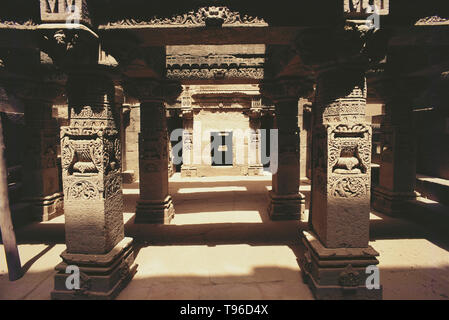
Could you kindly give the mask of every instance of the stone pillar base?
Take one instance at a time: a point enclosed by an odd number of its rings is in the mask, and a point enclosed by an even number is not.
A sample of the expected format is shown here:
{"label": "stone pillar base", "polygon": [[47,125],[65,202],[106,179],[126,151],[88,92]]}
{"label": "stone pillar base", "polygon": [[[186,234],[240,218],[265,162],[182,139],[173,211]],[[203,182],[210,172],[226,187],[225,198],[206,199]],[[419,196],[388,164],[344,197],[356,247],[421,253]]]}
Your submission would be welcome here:
{"label": "stone pillar base", "polygon": [[[61,254],[63,262],[56,266],[57,273],[55,276],[54,289],[51,293],[51,298],[55,300],[63,300],[72,299],[76,300],[99,299],[106,300],[115,298],[119,293],[128,283],[132,278],[136,272],[137,266],[134,262],[134,258],[132,244],[133,238],[125,238],[106,254],[70,254],[65,251]],[[80,288],[71,290],[66,287],[66,281],[69,276],[74,275],[73,271],[66,273],[66,268],[71,265],[79,267],[80,275]],[[74,283],[69,279],[69,283]]]}
{"label": "stone pillar base", "polygon": [[251,176],[258,176],[263,175],[263,166],[261,165],[250,165],[252,166],[248,166],[248,175]]}
{"label": "stone pillar base", "polygon": [[137,203],[136,212],[135,223],[144,223],[165,224],[169,224],[174,217],[175,211],[172,200],[170,195],[163,200],[139,200]]}
{"label": "stone pillar base", "polygon": [[195,167],[191,167],[183,165],[181,167],[181,177],[197,177],[197,168]]}
{"label": "stone pillar base", "polygon": [[316,299],[354,300],[357,299],[382,299],[382,286],[378,289],[368,289],[366,286],[366,279],[373,273],[366,273],[367,266],[379,264],[376,258],[379,254],[370,246],[366,248],[325,248],[312,231],[302,231],[301,236],[305,249],[303,257],[299,261],[304,282],[308,284]]}
{"label": "stone pillar base", "polygon": [[63,193],[59,192],[45,197],[24,198],[24,202],[30,204],[30,208],[33,221],[48,221],[54,218],[63,214],[63,200],[64,198]]}
{"label": "stone pillar base", "polygon": [[416,199],[416,194],[413,192],[393,192],[381,187],[374,187],[372,194],[372,206],[375,210],[388,215],[396,215],[407,210],[406,205],[408,201]]}
{"label": "stone pillar base", "polygon": [[269,191],[269,198],[268,213],[271,220],[300,220],[304,213],[305,207],[305,196],[301,193],[290,195],[276,195],[273,191]]}

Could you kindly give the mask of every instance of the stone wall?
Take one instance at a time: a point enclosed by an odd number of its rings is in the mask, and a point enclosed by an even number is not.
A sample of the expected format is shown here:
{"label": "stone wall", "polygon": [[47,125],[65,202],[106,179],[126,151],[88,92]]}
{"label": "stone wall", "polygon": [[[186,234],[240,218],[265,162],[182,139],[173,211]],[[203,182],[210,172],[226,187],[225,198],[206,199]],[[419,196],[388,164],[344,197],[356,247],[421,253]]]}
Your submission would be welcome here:
{"label": "stone wall", "polygon": [[[194,129],[201,127],[201,140],[200,149],[203,155],[201,164],[193,164],[197,169],[197,176],[241,175],[246,175],[248,172],[248,139],[237,134],[233,134],[233,166],[212,166],[210,154],[210,132],[217,131],[234,131],[239,129],[243,132],[249,129],[249,117],[243,114],[242,110],[235,109],[231,110],[210,110],[202,109],[194,113]],[[242,155],[240,156],[236,147],[240,138],[244,141],[244,146]],[[200,133],[194,131],[194,152],[196,153],[198,149],[195,148],[196,135]],[[243,157],[243,163],[237,164],[237,158],[238,156]]]}

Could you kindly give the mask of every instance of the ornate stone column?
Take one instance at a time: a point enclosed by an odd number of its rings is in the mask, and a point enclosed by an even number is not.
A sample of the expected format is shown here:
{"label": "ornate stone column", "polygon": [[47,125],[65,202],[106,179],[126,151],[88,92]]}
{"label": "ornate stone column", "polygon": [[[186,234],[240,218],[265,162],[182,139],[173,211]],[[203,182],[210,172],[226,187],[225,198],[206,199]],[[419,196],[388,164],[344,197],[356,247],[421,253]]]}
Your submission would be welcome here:
{"label": "ornate stone column", "polygon": [[[52,299],[107,299],[115,297],[135,273],[132,239],[124,237],[122,184],[121,175],[121,156],[120,137],[116,124],[113,105],[114,97],[114,87],[112,81],[105,75],[95,70],[95,66],[91,66],[87,72],[70,74],[67,87],[70,121],[69,126],[61,127],[61,150],[63,177],[66,244],[67,248],[61,255],[63,262],[56,267],[55,288],[52,293]],[[66,279],[71,274],[66,272],[68,266],[75,266],[79,268],[81,276],[80,289],[71,290],[66,287]]]}
{"label": "ornate stone column", "polygon": [[193,162],[194,159],[193,154],[193,124],[194,120],[193,111],[191,108],[185,108],[182,110],[183,128],[183,163],[181,167],[181,177],[193,177],[197,175],[196,170],[195,164]]}
{"label": "ornate stone column", "polygon": [[249,112],[249,120],[251,132],[249,139],[248,169],[248,175],[252,176],[257,175],[263,175],[263,168],[261,156],[261,113],[262,109],[261,100],[257,99],[252,101],[252,106]]}
{"label": "ornate stone column", "polygon": [[52,118],[52,103],[58,91],[49,84],[41,83],[30,83],[29,91],[25,90],[27,98],[25,98],[25,113],[27,144],[25,148],[24,163],[24,186],[25,196],[24,201],[31,203],[32,216],[39,221],[47,221],[63,213],[63,195],[59,183],[57,161],[57,156],[58,130],[56,120]]}
{"label": "ornate stone column", "polygon": [[416,139],[412,116],[412,98],[421,88],[424,83],[415,78],[390,78],[381,80],[377,87],[377,91],[383,96],[386,105],[385,108],[386,112],[383,123],[381,125],[381,148],[382,146],[379,179],[379,184],[373,191],[373,207],[380,212],[388,214],[397,214],[404,211],[404,206],[407,201],[415,199],[416,171]]}
{"label": "ornate stone column", "polygon": [[379,264],[376,258],[378,254],[369,244],[370,184],[371,145],[372,132],[370,125],[365,119],[366,97],[367,91],[364,69],[339,66],[320,72],[317,81],[316,102],[314,106],[313,149],[311,214],[309,220],[311,231],[302,231],[302,239],[306,250],[300,264],[305,279],[318,299],[330,299],[381,298],[381,290],[369,290],[365,284],[367,276],[366,266]]}
{"label": "ornate stone column", "polygon": [[141,128],[139,136],[139,174],[140,196],[136,209],[136,223],[169,223],[174,216],[175,213],[171,197],[168,190],[168,141],[165,101],[174,100],[181,92],[181,86],[176,83],[163,82],[152,79],[133,79],[127,82],[126,87],[129,94],[136,97],[141,101],[140,112],[140,118]]}
{"label": "ornate stone column", "polygon": [[8,91],[18,97],[24,102],[26,127],[26,146],[24,147],[23,164],[23,201],[29,203],[32,217],[33,220],[42,221],[46,221],[62,214],[63,196],[59,183],[57,161],[58,130],[56,120],[52,118],[52,109],[53,101],[61,91],[59,85],[55,83],[46,82],[41,79],[17,76],[10,78],[5,85]]}
{"label": "ornate stone column", "polygon": [[341,27],[318,28],[306,30],[300,33],[297,39],[297,51],[305,65],[314,70],[317,77],[315,99],[312,109],[312,188],[308,230],[301,230],[301,238],[305,249],[300,261],[303,277],[317,299],[382,299],[382,287],[379,282],[376,256],[380,255],[369,244],[371,168],[371,148],[372,130],[370,124],[366,120],[366,105],[367,89],[364,71],[385,58],[388,34],[385,30],[366,25],[365,20],[353,20],[351,10],[342,16],[347,19]]}
{"label": "ornate stone column", "polygon": [[[266,82],[261,85],[261,93],[271,99],[275,105],[275,114],[274,129],[278,129],[277,153],[278,163],[276,172],[272,172],[272,189],[269,193],[269,199],[268,214],[272,220],[281,220],[300,219],[305,207],[305,196],[299,192],[299,184],[300,180],[299,175],[300,170],[299,163],[299,143],[298,112],[298,99],[308,90],[310,90],[310,83],[297,80],[275,80],[270,82]],[[272,155],[276,153],[276,150],[271,150]]]}

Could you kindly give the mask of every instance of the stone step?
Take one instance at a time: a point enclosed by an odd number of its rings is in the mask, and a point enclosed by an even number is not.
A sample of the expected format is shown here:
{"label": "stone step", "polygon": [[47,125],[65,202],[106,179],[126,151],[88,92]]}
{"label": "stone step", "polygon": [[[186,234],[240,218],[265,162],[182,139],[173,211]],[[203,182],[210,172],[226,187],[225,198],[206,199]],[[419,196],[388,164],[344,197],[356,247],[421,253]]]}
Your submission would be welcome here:
{"label": "stone step", "polygon": [[417,174],[416,185],[416,190],[420,193],[423,198],[426,198],[440,203],[449,206],[449,180],[429,176],[421,174]]}

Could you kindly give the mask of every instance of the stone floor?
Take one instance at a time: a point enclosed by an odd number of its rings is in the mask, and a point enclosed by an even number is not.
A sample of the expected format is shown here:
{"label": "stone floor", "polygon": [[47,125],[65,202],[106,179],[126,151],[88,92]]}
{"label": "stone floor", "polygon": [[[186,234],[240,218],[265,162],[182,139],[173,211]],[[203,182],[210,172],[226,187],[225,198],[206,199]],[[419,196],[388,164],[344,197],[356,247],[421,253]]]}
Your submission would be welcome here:
{"label": "stone floor", "polygon": [[[136,261],[139,265],[137,274],[128,286],[123,290],[117,299],[314,299],[308,288],[301,280],[298,264],[298,225],[306,223],[297,221],[271,222],[266,213],[266,193],[271,187],[271,176],[248,177],[180,178],[177,173],[171,180],[170,189],[174,199],[176,216],[171,225],[133,225],[135,202],[138,197],[138,184],[126,185],[124,190],[126,235],[136,238]],[[423,223],[415,216],[409,219],[393,218],[375,212],[371,213],[371,244],[380,254],[381,281],[384,288],[384,299],[449,299],[449,242],[447,238],[449,225]],[[4,250],[0,247],[0,299],[49,299],[53,283],[54,266],[60,261],[59,255],[64,249],[64,217],[59,217],[49,222],[33,224],[17,230],[20,254],[26,273],[20,280],[13,282],[8,281]],[[311,185],[303,184],[300,190],[309,198]]]}

